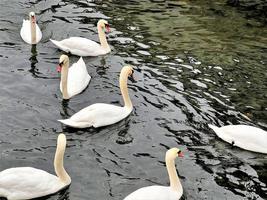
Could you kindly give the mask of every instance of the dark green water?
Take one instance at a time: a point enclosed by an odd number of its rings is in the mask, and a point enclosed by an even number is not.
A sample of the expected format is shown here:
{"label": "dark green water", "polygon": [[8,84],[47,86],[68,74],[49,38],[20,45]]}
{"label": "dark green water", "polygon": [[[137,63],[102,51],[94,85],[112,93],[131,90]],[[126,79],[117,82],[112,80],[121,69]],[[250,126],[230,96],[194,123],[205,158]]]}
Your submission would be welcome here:
{"label": "dark green water", "polygon": [[[244,124],[256,126],[267,130],[267,29],[256,21],[244,18],[245,14],[225,5],[223,0],[216,3],[208,1],[166,1],[162,0],[118,1],[88,1],[84,0],[70,1],[49,0],[43,1],[19,1],[1,0],[0,5],[0,130],[0,170],[20,166],[32,166],[54,173],[53,163],[57,134],[63,131],[69,140],[64,164],[72,179],[72,186],[62,194],[52,196],[47,199],[96,200],[119,200],[138,188],[154,184],[167,185],[169,181],[164,164],[165,150],[171,147],[178,147],[184,151],[185,157],[176,161],[184,191],[184,199],[236,200],[241,199],[267,199],[267,164],[266,155],[249,152],[231,146],[221,140],[207,127],[208,122],[219,125],[236,124]],[[92,79],[88,88],[81,94],[72,99],[66,104],[62,103],[56,66],[61,53],[49,42],[49,38],[62,39],[71,36],[81,36],[98,41],[96,24],[99,18],[107,19],[111,26],[111,33],[107,36],[112,48],[112,53],[104,56],[84,59]],[[129,90],[134,106],[134,111],[128,118],[117,124],[105,128],[78,130],[64,127],[55,120],[64,118],[93,103],[101,102],[122,105],[118,82],[120,69],[125,63],[134,65],[137,82],[129,82]],[[29,11],[35,11],[43,34],[42,41],[34,48],[24,43],[19,35],[22,19],[27,17]],[[78,57],[71,56],[70,63],[78,61]]]}

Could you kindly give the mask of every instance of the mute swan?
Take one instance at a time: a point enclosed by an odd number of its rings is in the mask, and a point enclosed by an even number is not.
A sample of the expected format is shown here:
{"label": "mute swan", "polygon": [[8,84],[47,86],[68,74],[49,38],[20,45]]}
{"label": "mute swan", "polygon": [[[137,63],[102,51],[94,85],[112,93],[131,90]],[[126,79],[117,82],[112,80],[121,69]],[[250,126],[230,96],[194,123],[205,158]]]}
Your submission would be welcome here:
{"label": "mute swan", "polygon": [[63,95],[63,99],[69,99],[75,95],[79,94],[81,92],[86,88],[89,83],[91,78],[87,71],[87,70],[86,66],[81,56],[77,63],[74,63],[69,69],[69,57],[66,55],[61,55],[60,59],[59,60],[58,72],[61,72],[61,74],[60,89]]}
{"label": "mute swan", "polygon": [[62,120],[57,120],[69,126],[77,128],[96,127],[94,128],[108,125],[116,123],[121,120],[127,117],[131,112],[133,108],[128,92],[127,84],[127,80],[128,76],[132,76],[133,74],[133,68],[130,66],[126,66],[122,68],[120,75],[120,87],[123,98],[125,105],[124,107],[117,106],[109,104],[99,103],[94,104],[87,107],[81,110],[72,116],[71,118]]}
{"label": "mute swan", "polygon": [[64,134],[59,134],[57,141],[57,147],[55,155],[54,163],[55,171],[57,176],[48,173],[48,172],[38,169],[30,167],[23,167],[6,169],[0,173],[0,197],[4,197],[10,200],[23,200],[46,196],[55,193],[69,185],[70,185],[71,181],[70,177],[65,170],[63,164],[63,159],[66,146],[66,138]]}
{"label": "mute swan", "polygon": [[183,193],[183,189],[177,174],[175,166],[175,160],[177,156],[182,157],[183,157],[182,151],[176,148],[171,148],[173,149],[169,149],[166,153],[165,160],[168,173],[170,181],[170,186],[157,186],[159,185],[144,187],[139,189],[127,196],[124,200],[179,200],[181,197]]}
{"label": "mute swan", "polygon": [[40,41],[42,37],[42,33],[39,27],[36,23],[36,17],[34,12],[30,12],[29,15],[29,20],[24,20],[23,18],[23,22],[22,27],[20,31],[20,34],[22,38],[26,43],[31,44],[36,44]]}
{"label": "mute swan", "polygon": [[229,143],[244,149],[247,150],[255,152],[263,153],[267,154],[267,132],[259,128],[253,127],[254,126],[242,125],[229,125],[221,127],[220,128],[216,126],[212,125],[207,125],[215,132],[217,136],[221,138],[223,140]]}
{"label": "mute swan", "polygon": [[106,54],[110,52],[111,50],[107,42],[105,34],[105,31],[109,32],[111,30],[107,21],[102,19],[98,21],[97,26],[100,43],[100,44],[88,39],[80,37],[71,37],[67,39],[61,40],[63,41],[58,41],[50,39],[58,48],[68,53],[69,53],[80,56],[97,56]]}

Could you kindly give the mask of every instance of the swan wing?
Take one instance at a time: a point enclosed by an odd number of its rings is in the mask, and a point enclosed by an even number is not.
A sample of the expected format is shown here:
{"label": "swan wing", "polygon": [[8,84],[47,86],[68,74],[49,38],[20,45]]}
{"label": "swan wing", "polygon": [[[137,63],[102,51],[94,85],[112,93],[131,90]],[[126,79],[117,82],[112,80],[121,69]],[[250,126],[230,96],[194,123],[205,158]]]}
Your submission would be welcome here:
{"label": "swan wing", "polygon": [[[69,68],[67,89],[68,91],[69,97],[71,97],[80,93],[87,87],[91,79],[91,77],[88,73],[86,66],[82,58],[82,57],[77,61],[79,62],[75,63]],[[61,87],[61,92],[62,90],[62,85]]]}
{"label": "swan wing", "polygon": [[[21,27],[20,33],[21,37],[26,43],[31,44],[32,44],[31,37],[31,28],[30,21],[28,20],[23,20],[22,29]],[[36,43],[38,43],[41,39],[42,37],[42,33],[38,25],[36,23]]]}
{"label": "swan wing", "polygon": [[221,127],[217,127],[213,125],[209,125],[210,128],[214,130],[214,131],[218,136],[219,137],[225,141],[231,144],[234,141],[234,145],[247,150],[257,152],[263,153],[267,153],[267,132],[259,128],[251,126],[245,125],[230,125]]}
{"label": "swan wing", "polygon": [[22,27],[20,31],[21,38],[26,42],[26,43],[31,44],[31,32],[30,21],[28,20],[24,20],[23,18],[23,22]]}
{"label": "swan wing", "polygon": [[60,181],[58,177],[48,173],[45,171],[34,168],[28,167],[22,167],[18,168],[13,168],[7,169],[1,172],[0,173],[0,196],[6,197],[10,200],[15,200],[30,199],[44,196],[55,193],[66,186],[63,182]]}
{"label": "swan wing", "polygon": [[128,116],[131,112],[133,110],[125,107],[123,107],[117,106],[109,104],[98,103],[89,106],[81,110],[72,116],[71,118],[63,120],[58,120],[61,122],[69,126],[75,127],[78,128],[84,128],[93,126],[94,127],[99,127],[108,125],[116,123],[121,120]]}
{"label": "swan wing", "polygon": [[175,191],[170,188],[171,187],[157,186],[151,186],[147,187],[144,187],[139,189],[127,196],[124,200],[179,200],[183,193],[183,191]]}
{"label": "swan wing", "polygon": [[62,40],[63,41],[58,41],[50,39],[58,48],[64,51],[75,55],[82,56],[96,56],[101,55],[106,53],[104,49],[97,43],[91,40],[85,38],[79,37],[70,37],[70,38]]}

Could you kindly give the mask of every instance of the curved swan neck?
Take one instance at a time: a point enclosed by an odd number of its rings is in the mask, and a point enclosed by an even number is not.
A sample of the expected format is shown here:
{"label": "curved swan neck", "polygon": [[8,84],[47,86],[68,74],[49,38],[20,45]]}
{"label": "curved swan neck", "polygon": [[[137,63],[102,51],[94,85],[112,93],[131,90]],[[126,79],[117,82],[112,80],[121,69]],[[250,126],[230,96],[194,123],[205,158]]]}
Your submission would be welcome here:
{"label": "curved swan neck", "polygon": [[122,95],[124,101],[125,107],[132,109],[133,106],[132,105],[128,91],[127,83],[128,77],[128,73],[130,72],[123,70],[122,70],[120,74],[120,88]]}
{"label": "curved swan neck", "polygon": [[68,60],[67,62],[63,64],[61,72],[61,81],[62,91],[63,99],[69,99],[68,91],[67,89],[68,83],[67,79],[68,80],[69,63],[69,62]]}
{"label": "curved swan neck", "polygon": [[166,158],[165,160],[168,173],[170,181],[170,185],[171,189],[175,190],[176,191],[180,191],[182,188],[182,186],[176,171],[175,164],[175,160],[171,158],[169,158],[166,154]]}
{"label": "curved swan neck", "polygon": [[57,149],[56,150],[54,162],[54,166],[56,174],[60,180],[66,184],[70,184],[71,180],[70,176],[68,174],[64,168],[64,160],[63,162],[64,156],[66,145],[66,139],[59,138],[61,139],[58,139]]}
{"label": "curved swan neck", "polygon": [[110,49],[109,44],[108,44],[104,30],[102,29],[100,25],[98,25],[97,29],[98,27],[98,34],[101,46],[102,47],[105,49]]}
{"label": "curved swan neck", "polygon": [[30,17],[30,22],[31,26],[30,24],[31,28],[31,40],[32,44],[36,44],[36,21],[34,21],[33,22],[32,17]]}

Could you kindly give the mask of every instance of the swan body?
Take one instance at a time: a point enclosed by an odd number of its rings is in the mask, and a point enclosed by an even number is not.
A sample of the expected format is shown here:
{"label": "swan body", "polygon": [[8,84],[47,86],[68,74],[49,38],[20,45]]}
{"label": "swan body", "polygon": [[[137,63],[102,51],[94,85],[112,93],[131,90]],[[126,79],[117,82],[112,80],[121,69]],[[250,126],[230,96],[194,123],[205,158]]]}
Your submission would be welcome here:
{"label": "swan body", "polygon": [[58,177],[48,173],[45,171],[39,169],[28,167],[21,167],[17,168],[6,169],[0,173],[0,196],[4,196],[10,200],[19,200],[30,199],[45,196],[49,194],[53,194],[66,186]]}
{"label": "swan body", "polygon": [[97,56],[106,54],[110,52],[111,50],[107,42],[105,34],[105,30],[109,31],[109,26],[107,21],[105,20],[99,20],[98,25],[97,25],[100,42],[100,44],[88,39],[80,37],[71,37],[67,39],[61,40],[63,41],[58,41],[50,39],[50,41],[54,44],[60,49],[68,53],[69,53],[80,56]]}
{"label": "swan body", "polygon": [[178,149],[176,148],[172,148],[166,152],[166,156],[165,161],[166,159],[166,164],[170,180],[170,186],[159,186],[155,185],[155,186],[144,187],[139,189],[127,196],[124,200],[179,200],[181,197],[183,193],[183,189],[177,174],[175,167],[175,159],[177,156],[182,157],[184,157],[183,156],[182,152]]}
{"label": "swan body", "polygon": [[130,108],[117,106],[109,104],[100,103],[96,103],[96,104],[91,105],[81,110],[77,113],[72,116],[71,118],[63,120],[57,120],[69,126],[77,128],[95,127],[95,128],[103,126],[105,126],[116,123],[127,117],[131,112],[133,110]]}
{"label": "swan body", "polygon": [[[69,69],[69,60],[68,56],[64,55],[63,54],[60,58],[59,69],[61,72],[60,90],[61,90],[64,99],[68,99],[82,92],[88,85],[91,79],[91,77],[88,73],[86,66],[81,56],[77,63],[74,63]],[[65,92],[66,94],[63,93]]]}
{"label": "swan body", "polygon": [[52,194],[53,194],[66,187],[71,183],[71,179],[65,170],[63,166],[63,158],[66,145],[66,138],[64,134],[60,134],[58,137],[58,142],[56,154],[54,163],[55,169],[57,176],[48,173],[48,172],[38,169],[30,167],[23,167],[13,168],[7,169],[1,172],[0,173],[0,197],[4,197],[10,200],[23,200],[46,196]]}
{"label": "swan body", "polygon": [[243,149],[255,152],[263,153],[267,154],[267,132],[259,128],[251,126],[245,125],[229,125],[221,127],[214,126],[215,125],[207,125],[215,132],[217,136],[221,138],[223,140],[229,143],[239,147]]}
{"label": "swan body", "polygon": [[27,43],[30,44],[36,44],[40,41],[42,37],[42,33],[39,27],[36,22],[35,12],[30,12],[29,16],[29,20],[24,20],[23,18],[23,22],[22,27],[20,31],[21,38]]}
{"label": "swan body", "polygon": [[150,186],[141,188],[132,193],[123,200],[178,200],[182,195],[182,193],[181,192],[172,190],[170,187],[163,186],[159,186],[155,185],[156,186]]}
{"label": "swan body", "polygon": [[127,80],[128,76],[131,76],[133,72],[133,68],[129,66],[126,66],[122,68],[120,76],[120,87],[122,95],[124,100],[125,106],[123,107],[112,105],[111,104],[97,103],[89,106],[81,110],[72,116],[71,118],[62,120],[57,120],[62,123],[72,127],[78,128],[95,127],[95,128],[108,125],[113,124],[125,118],[131,113],[133,108],[128,92],[127,84]]}

